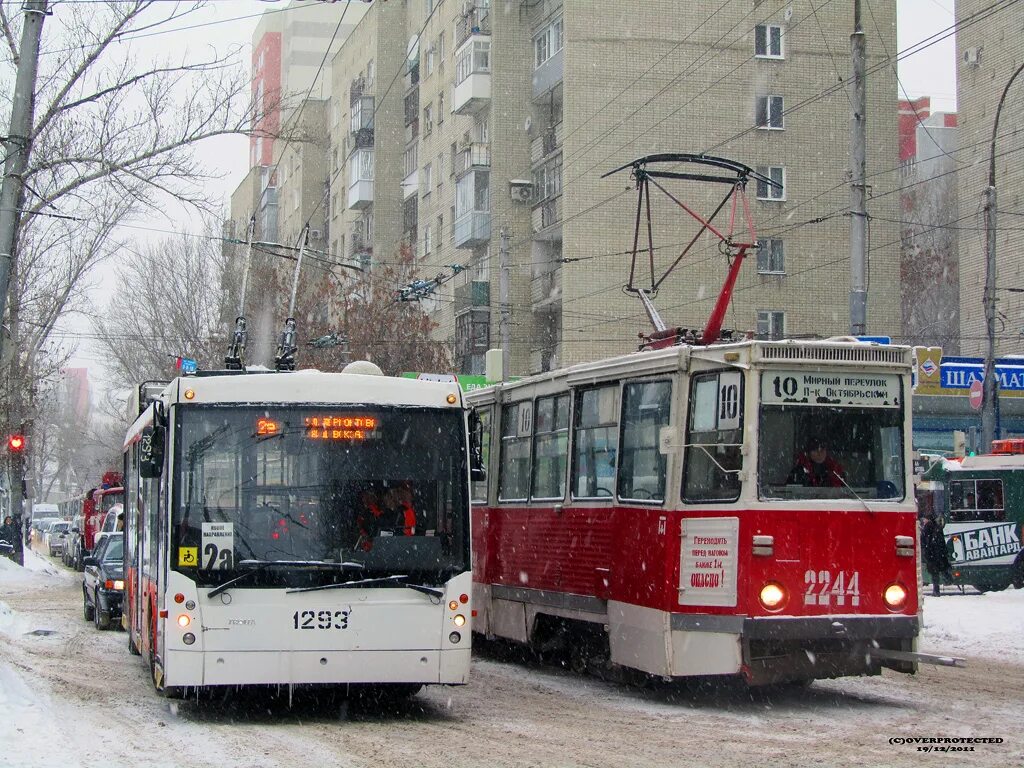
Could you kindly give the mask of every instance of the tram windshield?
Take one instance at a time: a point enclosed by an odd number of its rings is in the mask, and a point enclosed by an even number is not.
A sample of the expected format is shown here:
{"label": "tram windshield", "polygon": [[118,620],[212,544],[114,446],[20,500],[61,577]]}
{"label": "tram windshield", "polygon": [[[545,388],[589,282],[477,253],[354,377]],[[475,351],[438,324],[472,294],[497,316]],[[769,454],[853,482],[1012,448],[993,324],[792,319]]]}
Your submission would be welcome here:
{"label": "tram windshield", "polygon": [[836,499],[902,500],[905,496],[903,434],[904,413],[900,377],[889,374],[857,374],[783,371],[765,373],[762,377],[759,429],[759,496],[767,500]]}
{"label": "tram windshield", "polygon": [[445,578],[468,567],[468,497],[464,418],[462,412],[410,408],[278,407],[193,407],[180,410],[175,456],[176,488],[171,524],[171,566],[204,584],[220,584],[244,570],[259,568],[267,573],[246,583],[284,585],[305,584],[318,575],[337,581],[337,571],[350,570],[361,577],[371,572]]}

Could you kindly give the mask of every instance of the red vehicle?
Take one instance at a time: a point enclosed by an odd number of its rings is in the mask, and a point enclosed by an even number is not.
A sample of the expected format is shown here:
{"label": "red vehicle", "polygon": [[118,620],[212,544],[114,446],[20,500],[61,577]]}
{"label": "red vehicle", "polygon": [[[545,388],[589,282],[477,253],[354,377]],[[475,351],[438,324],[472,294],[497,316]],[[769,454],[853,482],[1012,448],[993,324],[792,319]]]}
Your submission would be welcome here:
{"label": "red vehicle", "polygon": [[[879,673],[883,666],[909,673],[928,658],[915,652],[920,623],[916,509],[911,476],[911,349],[842,339],[809,342],[736,340],[721,342],[721,324],[743,255],[756,237],[735,241],[731,232],[721,238],[732,258],[725,286],[704,332],[665,327],[650,301],[660,281],[635,288],[656,328],[640,351],[471,392],[466,398],[477,409],[489,471],[473,492],[474,631],[568,654],[574,668],[619,666],[667,678],[716,675],[743,677],[751,685]],[[731,194],[740,196],[750,169],[722,159],[674,155],[659,160],[708,162],[740,174]],[[642,193],[647,180],[646,157],[633,165]]]}
{"label": "red vehicle", "polygon": [[75,554],[75,566],[81,571],[83,558],[91,554],[97,542],[97,538],[104,526],[105,520],[112,507],[117,504],[123,504],[123,481],[121,473],[109,470],[102,477],[100,487],[91,489],[85,496],[82,507],[83,521],[83,529],[81,533],[81,546]]}

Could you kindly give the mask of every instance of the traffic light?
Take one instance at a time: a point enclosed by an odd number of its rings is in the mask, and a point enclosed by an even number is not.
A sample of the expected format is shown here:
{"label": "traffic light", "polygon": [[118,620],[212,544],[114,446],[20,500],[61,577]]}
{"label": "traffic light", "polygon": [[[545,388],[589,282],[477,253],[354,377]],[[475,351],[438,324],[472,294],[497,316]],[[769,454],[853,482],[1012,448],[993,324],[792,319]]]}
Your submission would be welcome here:
{"label": "traffic light", "polygon": [[13,434],[8,437],[7,446],[11,453],[20,453],[24,451],[26,441],[24,435],[20,434]]}

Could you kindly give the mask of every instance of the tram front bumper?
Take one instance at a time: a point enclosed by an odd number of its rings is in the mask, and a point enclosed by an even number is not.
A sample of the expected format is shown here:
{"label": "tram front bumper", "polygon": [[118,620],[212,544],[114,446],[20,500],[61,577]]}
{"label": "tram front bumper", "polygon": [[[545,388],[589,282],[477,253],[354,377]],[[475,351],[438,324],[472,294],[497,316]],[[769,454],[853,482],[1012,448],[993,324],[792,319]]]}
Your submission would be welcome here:
{"label": "tram front bumper", "polygon": [[883,658],[883,654],[872,654],[872,650],[889,650],[910,653],[915,650],[919,625],[918,616],[887,616],[756,617],[743,620],[742,641],[743,674],[751,684],[757,684],[854,675],[879,675],[883,666],[900,672],[914,673],[918,665],[914,661]]}
{"label": "tram front bumper", "polygon": [[262,685],[312,684],[401,683],[459,685],[468,682],[470,648],[442,650],[362,651],[208,651],[168,650],[164,666],[164,685],[173,686]]}

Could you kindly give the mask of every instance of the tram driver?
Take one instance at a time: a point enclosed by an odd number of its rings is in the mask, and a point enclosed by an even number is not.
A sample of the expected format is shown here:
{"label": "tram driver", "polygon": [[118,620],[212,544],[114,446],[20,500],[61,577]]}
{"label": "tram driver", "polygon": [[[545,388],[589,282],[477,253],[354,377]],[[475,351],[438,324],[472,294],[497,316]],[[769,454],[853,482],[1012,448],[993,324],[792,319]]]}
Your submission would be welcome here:
{"label": "tram driver", "polygon": [[798,455],[786,483],[815,487],[840,487],[844,485],[844,479],[845,471],[841,464],[829,454],[828,445],[824,438],[817,435],[808,440],[804,451]]}

